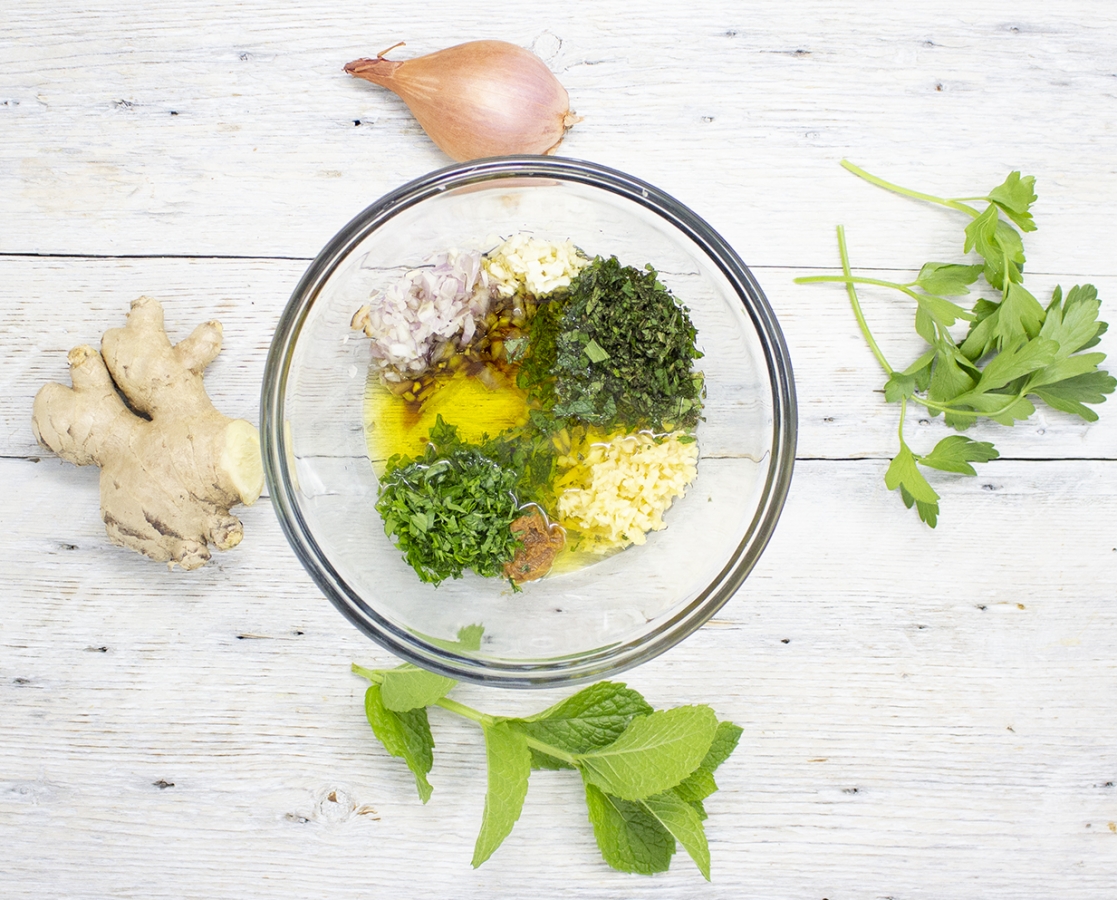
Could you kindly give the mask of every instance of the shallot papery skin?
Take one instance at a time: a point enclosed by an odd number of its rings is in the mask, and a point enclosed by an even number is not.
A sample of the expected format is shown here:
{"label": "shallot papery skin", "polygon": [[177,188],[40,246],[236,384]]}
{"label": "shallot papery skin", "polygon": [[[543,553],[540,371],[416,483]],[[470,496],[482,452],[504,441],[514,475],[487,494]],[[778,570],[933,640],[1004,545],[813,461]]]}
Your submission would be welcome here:
{"label": "shallot papery skin", "polygon": [[540,58],[526,49],[503,41],[485,40],[469,42],[405,61],[393,61],[380,57],[355,60],[344,67],[347,73],[390,89],[403,99],[422,127],[440,149],[457,161],[516,154],[542,154],[552,152],[562,140],[566,130],[580,119],[570,112],[568,93]]}

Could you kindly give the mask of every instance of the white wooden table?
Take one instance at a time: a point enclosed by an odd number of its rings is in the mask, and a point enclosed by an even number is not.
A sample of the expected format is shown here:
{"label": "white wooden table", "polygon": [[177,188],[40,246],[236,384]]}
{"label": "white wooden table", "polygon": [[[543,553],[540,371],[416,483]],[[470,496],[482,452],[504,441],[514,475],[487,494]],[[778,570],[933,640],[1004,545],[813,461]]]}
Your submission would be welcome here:
{"label": "white wooden table", "polygon": [[[6,0],[0,7],[0,759],[0,895],[6,898],[491,897],[1110,898],[1117,886],[1117,400],[1091,426],[1045,409],[1016,429],[980,428],[1003,454],[973,478],[939,477],[944,512],[931,532],[883,486],[896,420],[840,287],[795,287],[794,276],[835,270],[834,225],[845,223],[855,266],[898,277],[927,259],[960,257],[958,217],[877,191],[838,168],[843,156],[899,183],[952,196],[986,192],[1015,167],[1038,177],[1037,233],[1028,236],[1030,287],[1044,297],[1055,283],[1095,282],[1111,322],[1117,309],[1117,9],[1104,2],[921,3],[764,2],[503,4],[446,2],[151,3]],[[668,190],[718,228],[756,271],[785,330],[796,370],[800,407],[799,461],[787,507],[772,543],[743,590],[692,639],[625,677],[659,707],[706,701],[745,730],[708,809],[714,881],[707,886],[684,855],[654,879],[616,873],[600,862],[576,778],[538,772],[513,835],[479,871],[468,866],[484,795],[483,749],[472,725],[435,715],[434,798],[422,807],[406,771],[372,740],[349,663],[392,664],[324,601],[292,555],[266,500],[244,512],[245,542],[196,573],[174,572],[108,544],[98,515],[97,472],[65,465],[34,444],[30,401],[42,382],[67,379],[66,350],[120,324],[131,300],[144,292],[163,299],[173,338],[212,316],[225,323],[225,348],[206,376],[219,409],[254,420],[270,333],[302,269],[333,233],[379,195],[446,163],[395,97],[341,73],[343,63],[406,39],[402,57],[477,38],[501,38],[533,48],[561,78],[583,118],[561,152],[621,168]],[[890,297],[865,293],[866,311],[893,357],[912,356],[911,309]],[[494,712],[530,712],[563,695],[459,688],[456,697]],[[928,448],[943,426],[909,421],[909,441]]]}

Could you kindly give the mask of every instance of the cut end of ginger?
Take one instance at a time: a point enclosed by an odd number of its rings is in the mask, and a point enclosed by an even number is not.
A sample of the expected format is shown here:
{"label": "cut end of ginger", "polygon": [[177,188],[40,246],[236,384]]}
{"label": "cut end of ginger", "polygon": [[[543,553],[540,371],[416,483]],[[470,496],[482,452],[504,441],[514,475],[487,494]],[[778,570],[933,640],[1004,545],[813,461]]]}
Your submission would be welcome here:
{"label": "cut end of ginger", "polygon": [[262,492],[264,484],[264,475],[258,430],[243,418],[231,421],[225,433],[225,443],[220,463],[240,497],[240,501],[246,506],[251,505],[258,499]]}
{"label": "cut end of ginger", "polygon": [[85,344],[69,353],[72,388],[54,382],[44,386],[35,398],[32,425],[38,441],[74,465],[98,465],[101,469],[101,510],[109,540],[173,567],[196,569],[210,560],[210,546],[223,550],[239,545],[243,535],[242,522],[228,512],[231,506],[256,501],[264,485],[258,433],[249,422],[227,418],[213,407],[203,385],[202,372],[221,349],[221,326],[215,322],[205,322],[174,346],[163,328],[163,306],[149,296],[135,300],[125,326],[105,332],[100,352]]}

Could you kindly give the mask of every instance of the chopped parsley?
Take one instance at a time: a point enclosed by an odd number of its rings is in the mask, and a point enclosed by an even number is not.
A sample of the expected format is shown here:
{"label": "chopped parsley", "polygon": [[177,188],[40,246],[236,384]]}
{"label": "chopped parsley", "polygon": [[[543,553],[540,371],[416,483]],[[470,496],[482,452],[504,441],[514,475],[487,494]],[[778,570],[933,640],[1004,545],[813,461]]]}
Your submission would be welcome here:
{"label": "chopped parsley", "polygon": [[447,578],[460,578],[466,568],[486,577],[501,577],[504,564],[511,560],[520,544],[509,526],[521,514],[514,490],[519,475],[513,470],[504,468],[478,450],[459,447],[442,453],[432,442],[423,458],[408,462],[394,458],[382,483],[376,507],[383,519],[386,534],[394,540],[422,581],[438,584]]}

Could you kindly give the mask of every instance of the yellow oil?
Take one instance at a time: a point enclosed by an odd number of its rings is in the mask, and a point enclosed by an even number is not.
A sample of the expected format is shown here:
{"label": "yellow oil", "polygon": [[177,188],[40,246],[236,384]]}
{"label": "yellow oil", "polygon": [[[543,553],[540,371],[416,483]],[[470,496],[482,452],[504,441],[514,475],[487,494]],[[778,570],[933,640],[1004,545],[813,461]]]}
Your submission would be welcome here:
{"label": "yellow oil", "polygon": [[528,420],[527,395],[516,386],[511,377],[496,367],[488,367],[485,380],[462,369],[425,391],[423,401],[409,401],[394,394],[382,384],[375,373],[370,373],[365,396],[365,433],[370,458],[378,475],[382,475],[386,461],[394,455],[419,456],[425,451],[428,435],[440,414],[447,423],[457,426],[463,440],[479,443],[485,436],[494,437],[509,428],[526,424]]}
{"label": "yellow oil", "polygon": [[[528,424],[530,408],[526,393],[516,386],[513,375],[502,369],[490,366],[484,380],[461,369],[424,389],[421,401],[409,401],[385,387],[374,370],[370,372],[365,394],[364,423],[368,453],[377,476],[383,476],[388,458],[398,455],[416,458],[425,452],[430,430],[441,414],[444,421],[457,427],[462,438],[471,443],[481,442],[486,436],[493,437],[510,428]],[[607,554],[576,548],[570,542],[555,558],[550,575],[569,573],[602,560]],[[556,436],[556,449],[575,455],[596,440],[607,440],[609,436],[595,428],[579,428],[572,436],[565,429]],[[571,524],[558,520],[569,536],[573,534]]]}

